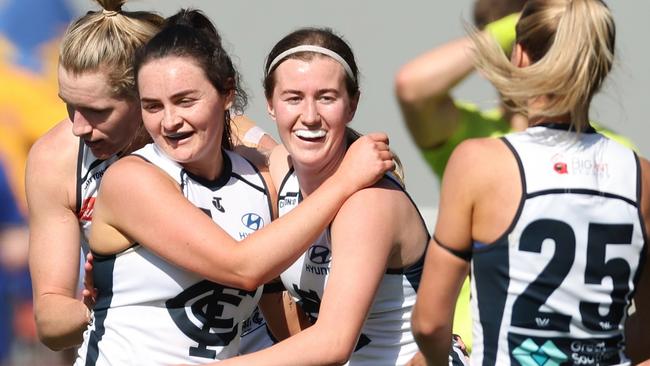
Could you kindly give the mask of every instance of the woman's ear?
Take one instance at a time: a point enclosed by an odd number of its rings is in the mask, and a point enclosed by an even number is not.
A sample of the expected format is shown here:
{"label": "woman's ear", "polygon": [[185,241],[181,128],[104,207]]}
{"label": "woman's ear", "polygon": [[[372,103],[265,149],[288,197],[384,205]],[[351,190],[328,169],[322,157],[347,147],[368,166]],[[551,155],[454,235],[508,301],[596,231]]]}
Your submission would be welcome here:
{"label": "woman's ear", "polygon": [[236,90],[232,89],[228,91],[226,96],[225,97],[225,103],[224,108],[225,110],[229,110],[232,106],[234,101],[235,95],[235,91]]}
{"label": "woman's ear", "polygon": [[355,95],[351,97],[350,102],[350,114],[348,122],[350,122],[353,118],[356,112],[358,105],[358,104],[360,97],[360,91],[355,94]]}
{"label": "woman's ear", "polygon": [[520,43],[515,43],[511,56],[511,63],[519,68],[523,68],[532,65],[531,59],[528,53]]}
{"label": "woman's ear", "polygon": [[273,107],[271,99],[266,99],[267,105],[267,112],[274,121],[276,120],[275,116],[275,112]]}

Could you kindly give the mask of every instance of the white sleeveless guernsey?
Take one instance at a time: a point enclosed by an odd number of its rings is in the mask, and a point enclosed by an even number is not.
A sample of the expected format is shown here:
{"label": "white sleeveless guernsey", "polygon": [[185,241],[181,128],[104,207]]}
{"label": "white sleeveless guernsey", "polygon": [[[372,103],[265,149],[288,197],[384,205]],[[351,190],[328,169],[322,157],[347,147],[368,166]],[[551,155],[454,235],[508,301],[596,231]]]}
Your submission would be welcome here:
{"label": "white sleeveless guernsey", "polygon": [[548,124],[529,128],[525,131],[508,135],[503,139],[514,154],[519,165],[523,195],[518,211],[510,227],[502,237],[490,245],[474,242],[471,267],[474,338],[471,365],[515,365],[538,366],[571,365],[630,365],[624,352],[625,344],[623,329],[628,307],[638,281],[640,263],[644,260],[647,236],[642,225],[639,203],[640,197],[639,162],[633,151],[590,130],[580,134],[567,131],[563,125]]}
{"label": "white sleeveless guernsey", "polygon": [[118,156],[114,155],[106,159],[102,160],[95,157],[90,148],[89,149],[82,139],[79,139],[79,149],[77,161],[76,209],[76,213],[78,218],[80,227],[81,248],[84,254],[89,252],[88,238],[95,201],[101,180],[105,172],[112,163],[118,160]]}
{"label": "white sleeveless guernsey", "polygon": [[[202,364],[235,356],[238,352],[242,322],[251,315],[261,294],[261,288],[251,292],[225,286],[205,280],[197,275],[170,264],[138,244],[113,256],[95,256],[94,280],[99,293],[94,313],[94,322],[84,334],[84,341],[75,365],[145,365]],[[222,174],[213,182],[194,176],[162,153],[153,143],[133,153],[159,167],[176,180],[186,198],[209,216],[234,238],[240,240],[271,221],[271,207],[265,182],[255,167],[241,156],[228,151],[224,151],[224,168]]]}
{"label": "white sleeveless guernsey", "polygon": [[[388,269],[380,283],[374,300],[362,329],[358,342],[347,365],[362,366],[405,365],[418,350],[411,332],[410,322],[411,314],[420,280],[424,261],[424,254],[420,260],[407,268],[397,269]],[[285,287],[293,298],[314,321],[318,317],[319,307],[330,270],[332,256],[330,232],[327,228],[310,247],[307,252],[282,273],[281,279]],[[284,215],[297,206],[302,199],[298,180],[292,168],[284,178],[279,190],[279,216]],[[454,350],[450,355],[450,364],[457,365],[465,364],[459,350]],[[401,185],[388,175],[386,178],[403,190]],[[426,231],[423,219],[422,224]]]}

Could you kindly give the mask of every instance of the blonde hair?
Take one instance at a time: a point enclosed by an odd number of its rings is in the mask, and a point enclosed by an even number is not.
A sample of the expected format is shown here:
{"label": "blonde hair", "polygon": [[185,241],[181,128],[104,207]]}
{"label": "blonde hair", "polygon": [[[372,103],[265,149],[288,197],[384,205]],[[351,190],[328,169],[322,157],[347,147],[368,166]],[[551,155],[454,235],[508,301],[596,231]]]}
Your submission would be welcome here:
{"label": "blonde hair", "polygon": [[[517,42],[531,58],[532,63],[529,67],[520,68],[512,64],[495,41],[476,32],[470,34],[475,44],[475,64],[487,79],[492,82],[512,109],[532,117],[552,118],[570,113],[572,126],[578,131],[583,131],[589,124],[589,106],[594,95],[601,87],[613,64],[615,40],[615,27],[611,13],[602,0],[529,0],[523,10],[517,25]],[[545,103],[542,110],[530,111],[527,104],[530,100],[545,96]]]}
{"label": "blonde hair", "polygon": [[127,0],[95,0],[104,9],[99,11],[91,12],[73,22],[67,29],[61,44],[59,59],[59,64],[66,70],[75,74],[104,70],[108,72],[109,82],[115,96],[124,97],[134,97],[137,93],[133,71],[133,58],[136,50],[158,32],[164,20],[161,16],[151,12],[140,11],[134,12],[128,12],[120,10]]}

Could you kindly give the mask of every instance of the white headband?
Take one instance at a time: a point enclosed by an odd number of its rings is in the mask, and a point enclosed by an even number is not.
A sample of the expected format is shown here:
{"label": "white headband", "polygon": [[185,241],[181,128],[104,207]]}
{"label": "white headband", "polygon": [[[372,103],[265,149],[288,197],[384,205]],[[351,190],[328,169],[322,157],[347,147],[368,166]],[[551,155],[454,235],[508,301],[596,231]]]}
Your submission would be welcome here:
{"label": "white headband", "polygon": [[303,52],[314,52],[322,54],[331,57],[342,65],[346,73],[350,78],[356,82],[356,79],[352,70],[348,63],[338,54],[331,50],[323,47],[312,45],[301,45],[289,49],[281,53],[276,57],[273,60],[269,65],[267,72],[267,76],[274,67],[277,64],[283,59],[288,56],[296,53]]}

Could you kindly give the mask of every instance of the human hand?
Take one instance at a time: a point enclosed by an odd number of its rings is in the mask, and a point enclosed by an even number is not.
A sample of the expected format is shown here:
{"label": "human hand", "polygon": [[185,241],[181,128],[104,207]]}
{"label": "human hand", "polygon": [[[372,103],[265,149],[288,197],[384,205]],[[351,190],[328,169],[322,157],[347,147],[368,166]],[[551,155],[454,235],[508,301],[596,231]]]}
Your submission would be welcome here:
{"label": "human hand", "polygon": [[464,343],[460,335],[454,334],[452,336],[452,347],[457,348],[462,351],[462,352],[466,357],[470,357],[469,356],[466,345]]}
{"label": "human hand", "polygon": [[395,168],[394,156],[388,147],[389,142],[387,134],[381,133],[372,133],[360,137],[349,147],[342,162],[335,174],[339,177],[344,184],[356,191],[371,185],[377,181],[387,172]]}
{"label": "human hand", "polygon": [[84,287],[82,290],[82,300],[87,307],[91,310],[94,309],[98,292],[96,288],[94,288],[93,272],[93,263],[94,259],[92,253],[88,253],[86,257],[86,261],[84,264],[84,279],[83,281]]}

